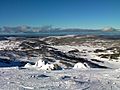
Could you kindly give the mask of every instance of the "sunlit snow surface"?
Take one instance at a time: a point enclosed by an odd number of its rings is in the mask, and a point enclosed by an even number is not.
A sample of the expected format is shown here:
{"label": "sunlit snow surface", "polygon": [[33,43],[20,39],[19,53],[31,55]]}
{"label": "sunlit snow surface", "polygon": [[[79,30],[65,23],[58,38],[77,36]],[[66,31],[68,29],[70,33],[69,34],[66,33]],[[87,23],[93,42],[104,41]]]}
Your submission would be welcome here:
{"label": "sunlit snow surface", "polygon": [[41,71],[29,69],[10,68],[1,68],[0,71],[0,90],[120,90],[120,73],[119,69],[113,70],[94,69],[84,70],[72,70],[74,69],[68,70],[50,71]]}

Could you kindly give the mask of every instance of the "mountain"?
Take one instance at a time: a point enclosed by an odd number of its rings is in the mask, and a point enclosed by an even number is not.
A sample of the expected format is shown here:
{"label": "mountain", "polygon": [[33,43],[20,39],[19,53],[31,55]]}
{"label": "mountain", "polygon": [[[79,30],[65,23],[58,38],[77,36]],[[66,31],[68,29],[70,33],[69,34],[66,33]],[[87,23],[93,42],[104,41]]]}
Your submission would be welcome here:
{"label": "mountain", "polygon": [[102,31],[109,32],[113,31],[117,31],[118,30],[112,27],[106,27],[102,29]]}

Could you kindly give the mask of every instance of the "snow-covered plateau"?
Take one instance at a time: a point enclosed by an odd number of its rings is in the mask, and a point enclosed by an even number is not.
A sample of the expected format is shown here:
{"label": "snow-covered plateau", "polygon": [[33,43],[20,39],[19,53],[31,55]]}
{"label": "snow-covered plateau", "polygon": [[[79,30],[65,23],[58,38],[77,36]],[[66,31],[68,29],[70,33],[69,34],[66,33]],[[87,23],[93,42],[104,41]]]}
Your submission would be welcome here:
{"label": "snow-covered plateau", "polygon": [[29,38],[19,37],[12,39],[13,38],[8,38],[0,41],[0,90],[120,90],[120,40],[118,39],[113,39],[105,38],[94,36],[78,36],[72,35],[70,36],[61,36],[47,37]]}

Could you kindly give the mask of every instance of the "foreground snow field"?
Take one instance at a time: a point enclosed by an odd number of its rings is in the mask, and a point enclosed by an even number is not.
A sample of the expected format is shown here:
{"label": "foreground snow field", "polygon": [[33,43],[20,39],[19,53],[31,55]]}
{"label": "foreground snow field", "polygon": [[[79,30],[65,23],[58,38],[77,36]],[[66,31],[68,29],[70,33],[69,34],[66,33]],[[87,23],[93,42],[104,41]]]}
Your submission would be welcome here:
{"label": "foreground snow field", "polygon": [[0,90],[120,90],[120,71],[119,69],[113,70],[110,69],[106,70],[102,69],[98,69],[80,70],[76,70],[70,69],[72,70],[67,70],[49,71],[40,71],[32,69],[22,69],[15,67],[17,68],[0,68]]}

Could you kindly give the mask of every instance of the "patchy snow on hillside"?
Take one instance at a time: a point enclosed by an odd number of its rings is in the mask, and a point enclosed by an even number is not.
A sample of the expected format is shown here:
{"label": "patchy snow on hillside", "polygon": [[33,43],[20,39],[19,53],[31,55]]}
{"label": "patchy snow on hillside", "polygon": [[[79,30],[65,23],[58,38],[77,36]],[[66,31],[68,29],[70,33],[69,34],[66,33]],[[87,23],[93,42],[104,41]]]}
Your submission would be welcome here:
{"label": "patchy snow on hillside", "polygon": [[5,50],[3,49],[12,50],[15,48],[18,48],[21,42],[17,41],[4,40],[2,41],[0,41],[0,50]]}
{"label": "patchy snow on hillside", "polygon": [[[44,40],[45,39],[28,38],[30,39],[22,40],[18,41],[20,40],[13,39],[0,41],[0,90],[62,90],[114,90],[120,90],[120,59],[119,52],[120,48],[118,47],[112,47],[113,49],[103,46],[104,44],[105,46],[106,41],[102,41],[96,40],[97,44],[96,45],[94,44],[90,41],[82,42],[81,44],[73,43],[76,45],[70,45],[68,44],[64,45],[60,44],[56,45],[52,44],[47,44]],[[57,37],[57,39],[63,38],[64,39],[70,37],[74,38],[74,36],[59,36],[61,37]],[[81,37],[77,37],[77,39],[81,39]],[[116,46],[119,43],[117,42]],[[39,41],[39,40],[43,40],[43,41]],[[76,40],[79,41],[80,43],[80,40]],[[47,41],[50,42],[50,40]],[[95,42],[94,39],[93,42]],[[112,44],[107,44],[110,45]]]}

